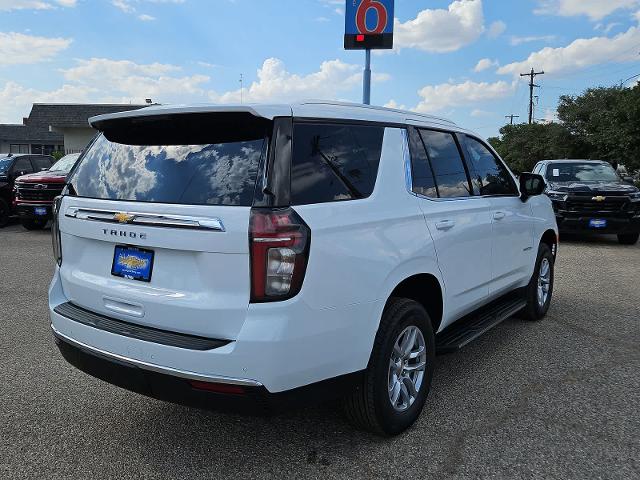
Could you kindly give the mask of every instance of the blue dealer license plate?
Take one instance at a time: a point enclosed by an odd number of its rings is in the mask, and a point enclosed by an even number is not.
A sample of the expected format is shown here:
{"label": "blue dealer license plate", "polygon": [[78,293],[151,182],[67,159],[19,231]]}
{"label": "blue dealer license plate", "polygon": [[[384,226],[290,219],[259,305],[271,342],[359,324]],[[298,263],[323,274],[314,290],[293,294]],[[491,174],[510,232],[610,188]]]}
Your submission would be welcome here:
{"label": "blue dealer license plate", "polygon": [[47,214],[47,208],[45,207],[35,207],[34,210],[35,215],[38,216],[46,216]]}
{"label": "blue dealer license plate", "polygon": [[603,219],[591,219],[589,222],[589,227],[591,228],[598,229],[602,229],[607,227],[607,220]]}
{"label": "blue dealer license plate", "polygon": [[112,275],[134,280],[146,282],[150,282],[153,268],[154,252],[149,250],[140,249],[135,247],[121,246],[115,246],[114,258],[112,268]]}

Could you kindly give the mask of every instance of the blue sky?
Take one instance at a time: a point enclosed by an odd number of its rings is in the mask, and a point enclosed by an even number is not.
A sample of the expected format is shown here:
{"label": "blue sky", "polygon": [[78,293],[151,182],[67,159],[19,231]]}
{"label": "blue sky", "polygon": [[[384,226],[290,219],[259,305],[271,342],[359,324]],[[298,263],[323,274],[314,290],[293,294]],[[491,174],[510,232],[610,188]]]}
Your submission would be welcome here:
{"label": "blue sky", "polygon": [[[261,102],[321,98],[360,101],[363,52],[343,51],[344,0],[0,0],[0,123],[20,122],[34,102],[141,102],[146,97],[162,103],[240,102],[239,77],[244,76],[243,100]],[[526,119],[528,88],[518,74],[533,67],[548,72],[537,80],[540,85],[536,118],[553,120],[559,95],[575,94],[590,86],[615,84],[640,72],[640,0],[396,0],[396,50],[374,54],[372,103],[402,107],[449,117],[487,137],[496,134],[510,112]]]}

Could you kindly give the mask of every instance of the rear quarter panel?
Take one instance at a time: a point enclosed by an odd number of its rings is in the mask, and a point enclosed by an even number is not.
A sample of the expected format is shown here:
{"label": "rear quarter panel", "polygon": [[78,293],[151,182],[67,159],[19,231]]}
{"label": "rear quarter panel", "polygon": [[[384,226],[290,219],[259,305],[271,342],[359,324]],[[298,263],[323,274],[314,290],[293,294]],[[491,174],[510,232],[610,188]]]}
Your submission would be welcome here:
{"label": "rear quarter panel", "polygon": [[341,322],[332,326],[336,329],[345,329],[344,318],[339,315],[332,315],[330,310],[339,310],[351,305],[368,304],[371,308],[361,309],[362,318],[350,318],[354,351],[358,352],[358,368],[366,367],[385,303],[394,288],[406,278],[419,273],[431,273],[440,279],[434,248],[416,198],[408,193],[405,186],[403,129],[387,128],[376,188],[368,199],[293,207],[311,228],[311,251],[301,296],[310,309],[327,311],[326,322]]}

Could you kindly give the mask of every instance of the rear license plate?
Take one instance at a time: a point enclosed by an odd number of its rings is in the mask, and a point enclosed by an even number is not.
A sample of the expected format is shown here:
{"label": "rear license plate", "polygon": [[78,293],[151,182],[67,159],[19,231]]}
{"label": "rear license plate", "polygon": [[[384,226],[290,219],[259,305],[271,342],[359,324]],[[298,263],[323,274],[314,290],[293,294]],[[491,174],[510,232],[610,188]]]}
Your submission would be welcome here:
{"label": "rear license plate", "polygon": [[134,247],[124,246],[115,246],[114,257],[112,267],[112,275],[134,280],[146,282],[150,282],[153,268],[154,252],[150,250],[146,250]]}
{"label": "rear license plate", "polygon": [[589,222],[589,227],[591,228],[598,229],[602,229],[607,227],[607,220],[603,219],[591,219]]}
{"label": "rear license plate", "polygon": [[35,207],[34,210],[35,215],[38,216],[46,216],[47,214],[47,208],[45,207]]}

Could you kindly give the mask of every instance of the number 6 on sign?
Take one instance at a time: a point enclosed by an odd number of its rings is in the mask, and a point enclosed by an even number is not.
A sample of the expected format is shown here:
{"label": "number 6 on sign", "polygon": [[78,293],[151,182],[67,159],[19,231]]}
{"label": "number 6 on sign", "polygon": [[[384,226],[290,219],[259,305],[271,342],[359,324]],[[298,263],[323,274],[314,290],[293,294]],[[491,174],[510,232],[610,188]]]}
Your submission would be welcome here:
{"label": "number 6 on sign", "polygon": [[344,43],[345,49],[352,50],[377,49],[393,49],[394,4],[394,0],[346,0],[345,39]]}
{"label": "number 6 on sign", "polygon": [[[380,34],[384,32],[388,23],[388,13],[384,4],[377,0],[362,0],[356,12],[356,22],[359,33],[364,34]],[[367,19],[367,15],[372,10],[376,11],[376,21],[375,26],[373,29],[368,28]]]}

